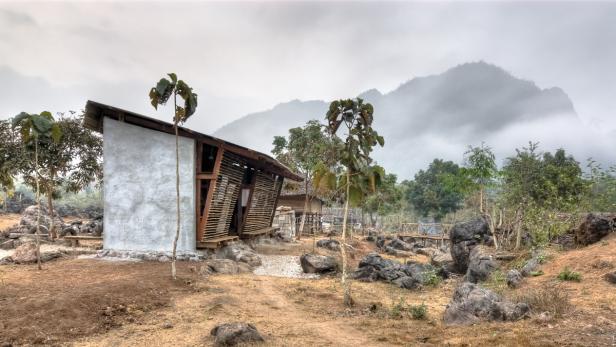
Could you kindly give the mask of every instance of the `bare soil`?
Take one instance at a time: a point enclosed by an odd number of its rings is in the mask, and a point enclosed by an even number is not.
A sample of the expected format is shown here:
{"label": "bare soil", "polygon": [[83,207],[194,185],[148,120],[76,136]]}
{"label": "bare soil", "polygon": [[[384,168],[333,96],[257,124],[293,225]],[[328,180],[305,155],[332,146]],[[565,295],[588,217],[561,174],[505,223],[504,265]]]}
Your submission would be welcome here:
{"label": "bare soil", "polygon": [[[554,251],[553,257],[542,266],[544,275],[527,279],[521,288],[503,293],[508,296],[531,292],[552,285],[558,285],[570,293],[572,310],[565,317],[542,323],[535,318],[509,323],[487,323],[466,327],[445,327],[440,319],[460,278],[445,281],[437,286],[418,291],[401,290],[390,284],[353,282],[352,289],[355,306],[349,309],[342,306],[342,291],[337,277],[325,276],[315,279],[258,276],[254,274],[198,276],[195,263],[179,263],[179,280],[171,281],[168,263],[143,262],[139,263],[107,262],[94,259],[65,259],[45,264],[44,271],[37,271],[34,266],[0,266],[0,344],[28,345],[47,344],[85,346],[182,346],[211,345],[210,330],[219,323],[234,321],[252,322],[265,337],[267,346],[442,346],[613,346],[616,341],[616,287],[599,278],[603,273],[610,271],[608,263],[616,264],[616,234],[604,241],[582,249],[563,252]],[[401,301],[410,305],[426,304],[428,319],[414,320],[406,313],[396,317],[392,308]],[[298,244],[269,247],[269,254],[298,255],[312,248],[312,239]],[[561,283],[555,278],[565,265],[583,274],[581,283]],[[372,249],[371,243],[355,242],[355,262]]]}

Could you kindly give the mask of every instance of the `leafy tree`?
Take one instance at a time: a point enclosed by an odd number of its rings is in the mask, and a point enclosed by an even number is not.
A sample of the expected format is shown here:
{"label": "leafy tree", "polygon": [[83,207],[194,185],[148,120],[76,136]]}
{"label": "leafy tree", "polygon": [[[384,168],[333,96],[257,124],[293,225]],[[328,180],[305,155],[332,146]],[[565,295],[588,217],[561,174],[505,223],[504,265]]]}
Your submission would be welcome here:
{"label": "leafy tree", "polygon": [[502,196],[505,205],[513,207],[516,211],[516,249],[520,247],[522,229],[533,230],[537,238],[544,239],[553,233],[555,222],[548,225],[548,236],[543,235],[540,223],[547,220],[557,219],[556,212],[565,212],[577,209],[588,193],[588,185],[582,176],[582,171],[578,162],[563,149],[559,149],[553,154],[548,152],[539,153],[538,144],[530,142],[528,147],[516,150],[516,155],[507,159],[502,171],[503,183],[502,187],[503,191]]}
{"label": "leafy tree", "polygon": [[396,174],[386,174],[374,193],[368,195],[362,203],[362,209],[369,213],[370,223],[373,227],[375,223],[373,216],[375,213],[382,216],[390,214],[401,210],[402,206],[403,191],[401,186],[396,184],[397,178]]}
{"label": "leafy tree", "polygon": [[[346,129],[345,137],[343,143],[343,149],[340,154],[339,162],[345,169],[345,173],[338,178],[338,185],[345,188],[345,199],[342,233],[343,242],[346,240],[349,203],[359,204],[366,192],[367,187],[374,192],[384,174],[383,169],[378,166],[371,166],[372,161],[370,154],[375,145],[384,146],[384,139],[372,128],[373,118],[373,108],[371,104],[365,103],[361,98],[354,99],[338,100],[332,102],[326,115],[329,131],[335,135],[343,124]],[[342,276],[341,280],[344,292],[344,305],[352,305],[350,289],[347,282],[346,265],[346,247],[344,243],[341,248],[342,262]],[[319,177],[327,176],[319,173]]]}
{"label": "leafy tree", "polygon": [[[57,142],[51,141],[44,141],[39,145],[38,162],[39,170],[34,170],[32,162],[28,160],[23,160],[18,164],[20,173],[25,184],[35,189],[37,177],[42,190],[47,197],[47,202],[50,216],[54,216],[54,207],[53,200],[59,198],[62,192],[75,193],[86,187],[95,180],[102,181],[102,139],[92,131],[83,127],[83,115],[75,116],[73,111],[69,115],[61,114],[55,123],[62,134],[62,140]],[[52,218],[49,232],[52,238],[57,236]],[[38,175],[33,174],[38,171]]]}
{"label": "leafy tree", "polygon": [[58,143],[62,135],[60,127],[54,121],[54,119],[50,112],[45,111],[40,114],[30,114],[23,112],[12,119],[12,128],[18,128],[21,136],[21,140],[26,149],[31,151],[34,146],[34,166],[36,187],[37,215],[36,238],[36,245],[37,265],[39,270],[41,270],[40,245],[40,187],[39,183],[40,179],[39,162],[39,147],[41,143],[46,143],[53,142]]}
{"label": "leafy tree", "polygon": [[589,207],[592,211],[607,212],[616,212],[616,166],[612,166],[604,169],[595,161],[592,158],[588,160],[587,167],[589,172],[588,179],[590,187],[589,188]]}
{"label": "leafy tree", "polygon": [[[173,124],[175,133],[176,171],[176,209],[177,213],[176,226],[176,232],[172,249],[172,262],[171,266],[173,279],[176,279],[176,257],[177,243],[179,238],[180,226],[180,185],[179,162],[179,141],[178,126],[185,123],[189,117],[195,113],[197,105],[197,94],[193,93],[192,89],[182,80],[178,80],[176,73],[168,73],[169,79],[163,78],[150,90],[149,97],[152,105],[156,110],[159,105],[165,105],[171,96],[173,96],[174,108]],[[177,99],[179,95],[184,101],[184,106],[178,106]]]}
{"label": "leafy tree", "polygon": [[492,151],[491,148],[482,143],[481,146],[473,147],[474,146],[469,146],[465,154],[465,161],[466,165],[465,170],[469,177],[477,188],[479,195],[479,207],[480,213],[484,213],[484,194],[486,187],[492,184],[495,178],[498,174],[498,170],[495,163],[495,156]]}
{"label": "leafy tree", "polygon": [[279,136],[275,136],[273,143],[274,147],[272,152],[278,160],[292,169],[300,173],[304,178],[304,191],[306,194],[303,212],[297,238],[300,239],[304,228],[306,217],[306,213],[311,202],[311,196],[316,193],[316,189],[311,189],[314,176],[316,169],[321,165],[329,167],[335,164],[336,152],[340,147],[340,139],[330,136],[324,126],[316,120],[310,120],[302,127],[290,128],[288,137]]}
{"label": "leafy tree", "polygon": [[3,138],[0,142],[0,191],[4,192],[3,204],[6,210],[6,201],[10,193],[14,188],[14,178],[17,173],[17,169],[15,159],[19,155],[20,149],[18,143],[18,139],[12,128],[9,120],[0,120],[0,138]]}
{"label": "leafy tree", "polygon": [[421,170],[414,176],[414,180],[409,183],[406,199],[422,217],[433,216],[438,222],[448,213],[454,212],[460,209],[465,194],[465,190],[468,185],[467,177],[464,172],[458,165],[450,161],[444,161],[441,159],[434,159],[427,170]]}

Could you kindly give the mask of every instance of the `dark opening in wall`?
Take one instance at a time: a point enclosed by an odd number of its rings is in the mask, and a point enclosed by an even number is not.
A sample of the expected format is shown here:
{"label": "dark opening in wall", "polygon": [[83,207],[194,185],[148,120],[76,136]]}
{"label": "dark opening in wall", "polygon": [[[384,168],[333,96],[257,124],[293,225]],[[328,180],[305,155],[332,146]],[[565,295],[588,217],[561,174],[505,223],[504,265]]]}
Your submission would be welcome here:
{"label": "dark opening in wall", "polygon": [[218,148],[207,144],[203,144],[202,147],[201,170],[201,172],[211,172],[213,171],[218,150]]}

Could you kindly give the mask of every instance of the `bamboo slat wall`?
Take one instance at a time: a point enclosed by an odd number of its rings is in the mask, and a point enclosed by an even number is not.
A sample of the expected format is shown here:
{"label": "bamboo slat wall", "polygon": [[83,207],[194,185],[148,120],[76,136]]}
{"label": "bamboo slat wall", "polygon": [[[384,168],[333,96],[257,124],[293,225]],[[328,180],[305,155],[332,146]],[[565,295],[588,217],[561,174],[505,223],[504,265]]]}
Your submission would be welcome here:
{"label": "bamboo slat wall", "polygon": [[238,157],[232,154],[225,152],[222,159],[220,169],[212,199],[209,209],[208,219],[204,226],[203,241],[229,235],[228,234],[231,221],[238,197],[245,169],[243,161]]}
{"label": "bamboo slat wall", "polygon": [[252,197],[245,221],[243,231],[246,232],[256,231],[262,229],[270,227],[271,219],[275,209],[276,200],[282,180],[279,179],[275,180],[271,174],[266,174],[258,171],[253,192]]}

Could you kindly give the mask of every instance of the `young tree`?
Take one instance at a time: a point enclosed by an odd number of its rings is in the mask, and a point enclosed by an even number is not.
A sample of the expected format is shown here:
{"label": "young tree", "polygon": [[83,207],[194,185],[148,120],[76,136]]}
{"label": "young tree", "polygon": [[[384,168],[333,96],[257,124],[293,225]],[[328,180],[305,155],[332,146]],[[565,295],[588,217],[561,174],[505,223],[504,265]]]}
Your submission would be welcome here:
{"label": "young tree", "polygon": [[484,214],[484,197],[486,187],[493,183],[495,177],[497,176],[498,172],[495,162],[495,156],[490,147],[486,146],[482,141],[481,146],[474,147],[470,145],[465,153],[466,171],[470,178],[477,187],[479,194],[479,209],[480,213]]}
{"label": "young tree", "polygon": [[363,188],[367,184],[374,191],[379,180],[384,174],[381,167],[371,166],[372,161],[370,154],[375,145],[384,146],[384,139],[372,128],[373,118],[373,108],[371,104],[365,103],[361,98],[354,99],[339,100],[332,102],[326,115],[329,131],[335,135],[343,124],[346,129],[343,147],[340,157],[340,162],[345,168],[345,172],[339,181],[345,189],[345,199],[342,234],[343,244],[341,248],[342,262],[342,276],[341,280],[344,292],[344,305],[352,305],[350,289],[347,282],[346,265],[346,242],[349,205],[351,201],[360,202],[364,193]]}
{"label": "young tree", "polygon": [[306,219],[306,214],[312,198],[316,191],[312,186],[315,171],[319,165],[332,166],[335,161],[335,156],[330,155],[333,148],[340,146],[340,140],[329,135],[323,125],[316,120],[310,120],[302,127],[290,128],[288,138],[281,136],[275,136],[273,143],[274,147],[272,152],[280,162],[299,172],[304,178],[304,189],[305,195],[304,207],[299,230],[297,235],[297,239],[301,239]]}
{"label": "young tree", "polygon": [[37,215],[36,236],[36,252],[38,269],[41,270],[40,245],[40,190],[39,179],[40,175],[39,170],[39,145],[42,143],[59,142],[62,135],[60,128],[54,121],[54,119],[50,112],[45,111],[40,114],[30,114],[23,112],[13,118],[12,123],[13,128],[18,128],[21,136],[22,143],[27,150],[31,150],[32,144],[34,147],[34,166],[36,186]]}
{"label": "young tree", "polygon": [[54,211],[53,199],[58,198],[62,192],[75,193],[88,186],[91,182],[102,179],[102,151],[103,147],[101,137],[83,126],[83,115],[75,116],[73,111],[69,115],[61,114],[55,122],[62,134],[62,141],[57,142],[49,141],[38,147],[38,175],[34,175],[35,171],[32,166],[32,161],[22,160],[19,165],[19,171],[25,183],[32,188],[36,188],[36,179],[38,176],[39,184],[47,198],[48,212],[52,218],[49,232],[51,238],[57,237],[53,219]]}
{"label": "young tree", "polygon": [[402,210],[402,202],[403,192],[402,187],[396,184],[397,178],[396,174],[386,174],[383,178],[381,183],[377,188],[375,192],[366,196],[361,206],[363,211],[368,212],[370,219],[370,225],[374,227],[375,225],[374,214],[383,216]]}
{"label": "young tree", "polygon": [[414,175],[414,180],[408,183],[407,200],[421,216],[426,217],[431,215],[439,222],[446,214],[459,210],[468,186],[467,176],[463,172],[458,165],[450,161],[444,161],[440,159],[434,159],[427,170],[421,170]]}
{"label": "young tree", "polygon": [[[156,110],[159,105],[165,105],[171,96],[173,96],[174,108],[174,113],[173,120],[175,135],[176,169],[176,210],[177,214],[176,227],[176,232],[173,243],[172,250],[172,259],[171,270],[173,279],[176,279],[176,253],[180,230],[180,186],[179,163],[179,135],[178,126],[185,123],[189,117],[195,113],[197,105],[197,94],[193,93],[192,89],[182,80],[178,80],[175,73],[169,73],[169,79],[165,78],[160,79],[156,86],[150,89],[149,96],[152,105]],[[184,106],[178,106],[177,101],[177,96],[180,96],[184,101]]]}

